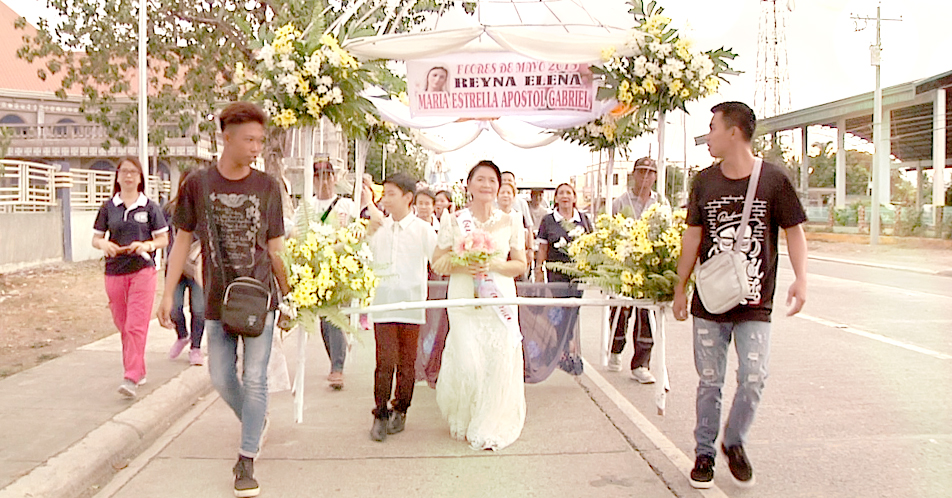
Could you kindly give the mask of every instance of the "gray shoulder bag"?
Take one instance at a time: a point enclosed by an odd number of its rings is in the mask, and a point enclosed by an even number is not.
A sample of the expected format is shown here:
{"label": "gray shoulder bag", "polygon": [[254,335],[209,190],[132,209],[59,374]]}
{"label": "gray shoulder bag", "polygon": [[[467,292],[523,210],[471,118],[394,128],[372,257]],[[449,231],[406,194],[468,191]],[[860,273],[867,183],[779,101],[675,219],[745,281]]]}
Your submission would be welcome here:
{"label": "gray shoulder bag", "polygon": [[747,273],[747,257],[739,250],[746,232],[762,166],[762,160],[757,157],[750,177],[746,194],[741,222],[737,229],[731,250],[718,253],[707,260],[696,269],[696,288],[704,308],[712,314],[722,314],[743,303],[751,291]]}

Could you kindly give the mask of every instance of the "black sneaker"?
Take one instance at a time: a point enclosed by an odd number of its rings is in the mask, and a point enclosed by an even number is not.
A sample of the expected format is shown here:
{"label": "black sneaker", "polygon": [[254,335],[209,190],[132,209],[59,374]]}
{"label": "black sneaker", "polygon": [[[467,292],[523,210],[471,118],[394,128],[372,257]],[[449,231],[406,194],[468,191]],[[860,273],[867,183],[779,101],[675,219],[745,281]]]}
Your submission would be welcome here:
{"label": "black sneaker", "polygon": [[405,427],[406,414],[393,410],[390,415],[387,430],[387,434],[396,434],[403,431]]}
{"label": "black sneaker", "polygon": [[696,459],[695,465],[690,474],[690,482],[692,486],[697,489],[707,489],[712,487],[714,475],[714,466],[715,462],[713,456],[703,455],[699,455]]}
{"label": "black sneaker", "polygon": [[257,482],[254,478],[253,460],[240,458],[233,470],[235,477],[234,493],[237,498],[255,497],[259,495],[260,490]]}
{"label": "black sneaker", "polygon": [[753,473],[752,467],[747,457],[742,445],[738,445],[727,447],[722,444],[721,448],[728,459],[729,467],[731,474],[736,485],[743,488],[752,487],[755,483],[755,477]]}

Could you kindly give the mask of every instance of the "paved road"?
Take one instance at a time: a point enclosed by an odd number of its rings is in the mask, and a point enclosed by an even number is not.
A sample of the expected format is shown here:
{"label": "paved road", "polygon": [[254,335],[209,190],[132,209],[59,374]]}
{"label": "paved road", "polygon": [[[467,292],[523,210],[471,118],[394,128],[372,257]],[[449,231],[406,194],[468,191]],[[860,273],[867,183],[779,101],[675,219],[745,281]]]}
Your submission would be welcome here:
{"label": "paved road", "polygon": [[[429,390],[423,387],[415,398],[414,430],[382,446],[368,441],[370,362],[362,346],[345,393],[331,393],[320,388],[326,361],[318,340],[310,342],[309,401],[304,426],[289,424],[290,401],[286,394],[275,396],[272,412],[276,417],[260,469],[268,496],[308,496],[319,491],[337,496],[366,496],[380,493],[425,496],[548,496],[555,495],[752,497],[883,496],[947,496],[952,486],[952,293],[952,278],[811,260],[810,301],[801,316],[787,318],[780,298],[773,327],[771,376],[748,446],[759,480],[753,490],[740,490],[728,480],[726,460],[719,456],[714,490],[698,493],[689,488],[684,473],[693,459],[694,393],[696,384],[689,322],[668,321],[668,360],[671,388],[665,417],[656,415],[652,387],[639,385],[622,373],[609,373],[598,365],[598,309],[583,309],[583,343],[590,374],[579,381],[591,400],[566,375],[557,372],[547,383],[527,387],[531,416],[520,443],[505,455],[487,459],[447,439]],[[217,396],[210,396],[170,431],[103,490],[99,497],[185,496],[201,488],[207,496],[230,496],[228,470],[232,462],[237,425]],[[778,295],[784,296],[793,276],[785,262],[779,275]],[[724,396],[727,405],[734,393],[731,378]],[[607,396],[593,379],[607,379]],[[614,390],[623,401],[611,401]],[[737,368],[732,357],[729,372]]]}
{"label": "paved road", "polygon": [[[948,496],[952,483],[952,280],[944,277],[834,263],[810,261],[809,301],[801,316],[784,317],[785,306],[779,298],[772,335],[771,376],[747,447],[758,475],[758,485],[751,491],[737,489],[727,478],[726,460],[718,457],[716,483],[727,496],[787,497],[844,496]],[[650,387],[637,384],[622,373],[599,372],[693,462],[694,395],[697,379],[693,364],[689,322],[676,323],[668,317],[668,363],[671,387],[666,417],[656,416]],[[779,274],[778,296],[784,296],[793,276],[785,262]],[[596,364],[597,337],[584,336],[587,359]],[[729,375],[725,397],[725,415],[733,394],[733,375]],[[732,357],[728,372],[734,373],[737,364]]]}

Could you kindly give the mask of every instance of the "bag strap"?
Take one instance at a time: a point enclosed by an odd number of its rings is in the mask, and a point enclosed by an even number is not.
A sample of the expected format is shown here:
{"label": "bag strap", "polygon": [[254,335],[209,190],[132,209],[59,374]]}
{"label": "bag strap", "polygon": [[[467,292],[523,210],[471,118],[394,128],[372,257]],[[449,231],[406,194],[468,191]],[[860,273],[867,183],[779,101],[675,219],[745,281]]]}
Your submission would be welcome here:
{"label": "bag strap", "polygon": [[762,167],[762,158],[755,158],[753,169],[749,179],[742,215],[741,222],[735,235],[734,242],[731,250],[738,251],[745,233],[749,222],[750,214],[752,210],[752,205],[756,192]]}
{"label": "bag strap", "polygon": [[332,210],[340,198],[339,194],[332,202],[328,207],[323,214],[320,219],[320,222],[323,224],[326,220]]}
{"label": "bag strap", "polygon": [[201,178],[202,182],[203,202],[207,226],[209,234],[209,245],[212,249],[212,254],[210,259],[213,266],[217,266],[220,271],[223,286],[227,286],[228,282],[225,272],[222,249],[219,236],[217,225],[214,220],[209,192],[209,173],[208,168],[202,170]]}

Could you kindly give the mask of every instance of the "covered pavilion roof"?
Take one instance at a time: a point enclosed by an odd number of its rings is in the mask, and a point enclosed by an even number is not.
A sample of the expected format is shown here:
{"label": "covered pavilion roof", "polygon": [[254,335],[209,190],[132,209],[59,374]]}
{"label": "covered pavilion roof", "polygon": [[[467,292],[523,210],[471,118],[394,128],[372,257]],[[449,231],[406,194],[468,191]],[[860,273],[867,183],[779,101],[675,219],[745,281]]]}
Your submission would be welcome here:
{"label": "covered pavilion roof", "polygon": [[[952,88],[952,70],[936,75],[882,89],[883,110],[890,113],[889,123],[892,155],[901,162],[922,161],[931,161],[933,140],[933,91],[940,88]],[[837,127],[837,123],[845,119],[845,132],[872,142],[873,91],[759,120],[755,136],[759,136],[811,126]],[[952,98],[952,90],[946,93],[946,143],[952,142]],[[698,145],[706,143],[704,135],[694,139]],[[952,158],[952,147],[946,147],[947,158]]]}

